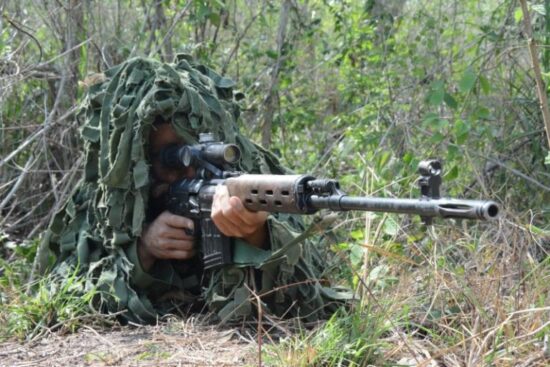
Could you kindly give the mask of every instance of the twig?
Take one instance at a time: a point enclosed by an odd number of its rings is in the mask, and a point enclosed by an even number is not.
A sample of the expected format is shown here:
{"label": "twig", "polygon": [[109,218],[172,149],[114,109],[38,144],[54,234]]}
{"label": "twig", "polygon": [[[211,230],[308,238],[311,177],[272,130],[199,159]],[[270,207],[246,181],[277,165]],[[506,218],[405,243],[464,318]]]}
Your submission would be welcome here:
{"label": "twig", "polygon": [[534,70],[538,96],[544,124],[545,125],[548,147],[550,150],[550,112],[546,92],[546,88],[543,80],[537,53],[537,46],[534,38],[531,24],[531,20],[526,0],[520,0],[525,28],[528,39],[528,43],[530,55]]}
{"label": "twig", "polygon": [[[262,326],[263,310],[261,304],[261,300],[257,293],[249,288],[248,285],[245,284],[246,287],[256,299],[258,312],[257,328],[258,356],[258,366],[261,367],[262,365]],[[254,271],[253,269],[250,270]]]}
{"label": "twig", "polygon": [[[522,148],[532,140],[527,139],[522,141],[510,150],[510,154],[507,155],[512,157],[516,155],[519,151]],[[489,176],[495,170],[501,166],[495,163],[492,163],[484,168],[482,173],[484,177]],[[472,190],[475,185],[479,182],[481,182],[481,178],[477,176],[463,191],[461,195],[466,196],[470,190]],[[525,136],[528,137],[532,135],[538,134],[544,131],[544,129],[539,129],[539,130],[527,133]]]}
{"label": "twig", "polygon": [[21,28],[24,26],[18,24],[13,20],[8,17],[8,16],[4,14],[3,17],[9,24],[17,30],[31,38],[36,44],[38,46],[39,52],[39,56],[38,61],[39,63],[42,59],[43,55],[43,50],[41,45],[37,38],[29,32],[28,32]]}
{"label": "twig", "polygon": [[537,307],[539,308],[534,308],[526,309],[515,311],[510,313],[510,315],[514,315],[518,314],[535,312],[548,311],[550,311],[550,307]]}
{"label": "twig", "polygon": [[[68,174],[63,175],[63,177],[57,182],[57,186],[64,187],[63,191],[60,196],[60,200],[56,201],[56,205],[50,210],[50,213],[55,213],[58,207],[63,200],[67,193],[67,191],[73,188],[70,184],[73,180],[76,172],[77,172],[81,165],[80,163],[82,159],[82,156],[72,167]],[[51,193],[40,194],[41,198],[39,201],[22,216],[18,218],[13,222],[10,223],[11,230],[16,230],[18,226],[33,214],[35,210],[41,206],[49,197],[50,197]],[[0,220],[0,228],[5,225],[8,219],[7,215]],[[10,185],[14,182],[10,181]],[[28,235],[27,237],[33,237]],[[49,218],[49,215],[46,217]]]}
{"label": "twig", "polygon": [[[18,148],[13,151],[7,156],[0,161],[0,168],[5,164],[11,160],[27,147],[31,143],[43,134],[48,131],[51,127],[55,125],[54,123],[49,123],[43,125],[40,129],[27,138]],[[56,123],[59,123],[67,118],[73,114],[78,108],[78,106],[75,106],[69,110],[63,115],[57,119]]]}
{"label": "twig", "polygon": [[488,162],[489,161],[499,166],[508,170],[516,175],[533,184],[538,187],[547,191],[550,191],[550,187],[543,184],[536,180],[513,168],[506,165],[506,164],[499,160],[495,158],[488,158]]}
{"label": "twig", "polygon": [[106,344],[107,344],[112,347],[115,347],[115,345],[109,340],[101,335],[93,328],[87,325],[83,325],[83,329],[84,328],[92,332],[92,333],[96,335],[96,337]]}
{"label": "twig", "polygon": [[2,202],[0,204],[0,211],[1,213],[3,209],[8,203],[15,194],[24,180],[28,173],[30,168],[37,160],[31,155],[27,161],[22,171],[14,185],[12,187],[10,191],[6,196]]}
{"label": "twig", "polygon": [[37,138],[47,131],[51,126],[52,125],[47,125],[49,126],[44,126],[29,137],[16,149],[14,150],[7,156],[1,160],[0,161],[0,168],[5,164],[15,157],[18,154],[22,151],[31,143]]}
{"label": "twig", "polygon": [[231,60],[239,48],[242,40],[245,37],[249,30],[256,20],[264,11],[266,6],[266,2],[264,1],[261,8],[259,12],[252,16],[248,24],[244,28],[242,32],[237,36],[236,42],[230,53],[224,62],[220,72],[222,76],[226,74],[228,66]]}
{"label": "twig", "polygon": [[280,101],[278,89],[279,81],[279,76],[285,56],[283,50],[286,39],[288,19],[292,4],[290,0],[285,0],[281,8],[280,12],[278,29],[276,38],[277,56],[275,63],[272,67],[271,72],[271,79],[267,94],[264,99],[263,103],[264,107],[263,120],[261,124],[261,142],[263,147],[269,148],[272,140],[272,125],[276,106],[280,106]]}
{"label": "twig", "polygon": [[[160,51],[160,50],[164,44],[172,35],[173,31],[175,27],[183,17],[189,8],[191,4],[191,1],[188,1],[187,3],[181,11],[175,16],[173,21],[165,35],[162,40],[156,47],[153,51],[149,53],[149,57],[151,57]],[[170,61],[172,60],[167,60]]]}
{"label": "twig", "polygon": [[47,61],[41,63],[37,65],[33,68],[28,67],[30,68],[25,69],[22,71],[23,73],[34,69],[41,68],[47,65],[52,63],[56,60],[66,55],[83,46],[90,42],[93,38],[89,38],[71,48],[70,48],[59,54]]}
{"label": "twig", "polygon": [[[80,157],[75,163],[73,167],[70,172],[70,175],[65,176],[64,179],[68,176],[67,183],[64,188],[61,192],[59,196],[60,199],[56,201],[56,203],[50,211],[50,215],[44,217],[39,223],[28,235],[29,238],[32,238],[42,227],[46,223],[50,220],[51,215],[57,211],[61,205],[63,205],[67,196],[71,193],[74,187],[69,184],[74,180],[76,174],[81,166],[81,163],[84,157],[80,155]],[[58,183],[61,184],[63,180]],[[19,221],[15,222],[18,223]]]}
{"label": "twig", "polygon": [[[402,256],[373,245],[371,245],[367,242],[365,242],[361,244],[358,244],[359,246],[376,253],[381,256],[397,260],[403,263],[407,263],[416,266],[420,266],[420,264],[405,256]],[[369,237],[364,237],[367,238]],[[377,241],[372,241],[375,242]]]}
{"label": "twig", "polygon": [[[478,157],[485,159],[498,165],[499,166],[508,170],[527,181],[547,191],[550,191],[550,187],[543,184],[538,181],[515,169],[508,166],[503,162],[495,158],[488,157],[480,153],[474,153],[476,152],[470,153]],[[414,128],[429,136],[433,135],[432,134],[418,126],[414,126]],[[464,148],[457,144],[449,143],[449,145],[457,148],[462,150]]]}

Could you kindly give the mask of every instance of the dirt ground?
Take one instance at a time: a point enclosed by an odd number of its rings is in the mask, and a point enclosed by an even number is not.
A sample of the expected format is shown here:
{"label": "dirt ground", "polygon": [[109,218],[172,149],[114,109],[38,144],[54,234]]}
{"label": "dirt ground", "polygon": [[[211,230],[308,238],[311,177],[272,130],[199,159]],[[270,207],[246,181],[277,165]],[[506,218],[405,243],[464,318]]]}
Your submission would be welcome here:
{"label": "dirt ground", "polygon": [[202,325],[192,319],[169,321],[157,326],[118,327],[110,330],[83,327],[77,333],[66,335],[52,334],[30,343],[8,342],[0,344],[0,366],[161,366],[257,366],[257,345],[252,338],[235,329],[223,329]]}

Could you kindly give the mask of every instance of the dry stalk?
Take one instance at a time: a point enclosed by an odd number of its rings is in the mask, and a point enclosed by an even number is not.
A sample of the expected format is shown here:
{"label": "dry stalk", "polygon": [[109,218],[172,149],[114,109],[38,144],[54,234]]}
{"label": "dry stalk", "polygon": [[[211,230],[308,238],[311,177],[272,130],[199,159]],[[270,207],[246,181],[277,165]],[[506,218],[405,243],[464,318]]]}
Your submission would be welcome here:
{"label": "dry stalk", "polygon": [[[257,293],[251,289],[245,284],[246,287],[251,293],[254,297],[256,301],[257,305],[258,318],[257,323],[257,332],[258,354],[258,366],[261,367],[262,365],[262,346],[263,328],[262,326],[263,312],[261,300]],[[254,269],[250,269],[252,274],[254,271]]]}
{"label": "dry stalk", "polygon": [[520,0],[522,10],[525,29],[528,39],[528,43],[530,55],[533,67],[539,100],[539,106],[541,110],[544,124],[546,130],[546,134],[549,150],[550,148],[550,110],[548,106],[546,87],[542,78],[542,75],[538,57],[537,45],[533,35],[531,20],[526,0]]}

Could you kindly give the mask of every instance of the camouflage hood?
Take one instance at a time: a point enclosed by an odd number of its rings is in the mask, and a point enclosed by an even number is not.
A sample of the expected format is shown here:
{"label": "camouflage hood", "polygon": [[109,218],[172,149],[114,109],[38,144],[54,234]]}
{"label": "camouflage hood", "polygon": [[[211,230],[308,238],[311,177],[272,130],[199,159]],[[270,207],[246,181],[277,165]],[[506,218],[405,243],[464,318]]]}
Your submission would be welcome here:
{"label": "camouflage hood", "polygon": [[[200,132],[212,132],[219,140],[238,144],[243,152],[239,170],[246,172],[267,173],[283,173],[283,169],[273,156],[240,135],[236,123],[240,112],[233,95],[233,82],[204,66],[194,64],[189,57],[179,56],[174,64],[167,64],[144,58],[135,58],[106,71],[101,82],[91,86],[82,102],[78,117],[84,142],[86,158],[84,177],[69,200],[55,216],[44,238],[44,244],[56,254],[56,263],[52,272],[62,277],[77,265],[87,275],[87,287],[99,290],[99,306],[104,311],[115,312],[126,310],[128,318],[138,322],[154,321],[157,311],[150,301],[151,288],[158,290],[185,289],[197,280],[182,279],[167,265],[156,274],[142,274],[136,254],[136,245],[145,221],[150,188],[149,164],[147,154],[149,132],[154,121],[159,118],[171,122],[177,132],[188,144],[195,143]],[[249,298],[246,283],[250,275],[247,270],[230,268],[213,275],[204,297],[212,308],[225,311],[226,315],[234,315]],[[261,263],[268,263],[270,280],[261,288],[267,288],[295,281],[296,268],[301,251],[299,247],[287,255],[279,251],[277,260],[269,259],[269,254],[260,255]],[[274,217],[269,220],[272,251],[283,247],[297,237],[302,227],[298,224],[293,226]],[[304,291],[312,308],[322,306],[320,286]],[[306,278],[319,276],[307,264],[299,273]],[[308,253],[309,263],[314,261]],[[250,265],[260,266],[260,261]],[[250,307],[244,307],[246,312],[250,312]]]}

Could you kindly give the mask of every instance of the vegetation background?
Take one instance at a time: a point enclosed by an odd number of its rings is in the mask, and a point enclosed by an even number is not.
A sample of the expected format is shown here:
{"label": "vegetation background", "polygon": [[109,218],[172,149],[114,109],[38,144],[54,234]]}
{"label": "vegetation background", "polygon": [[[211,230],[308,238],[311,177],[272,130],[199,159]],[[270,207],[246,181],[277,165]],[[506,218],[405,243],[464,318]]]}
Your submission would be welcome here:
{"label": "vegetation background", "polygon": [[[331,248],[337,258],[348,259],[336,271],[338,276],[355,287],[362,301],[351,311],[342,313],[312,331],[295,334],[262,349],[265,362],[275,365],[373,365],[413,364],[455,366],[526,366],[550,364],[550,219],[550,158],[528,46],[529,37],[519,1],[335,0],[0,0],[0,288],[0,339],[36,337],[46,328],[71,330],[86,322],[87,299],[75,297],[71,288],[53,293],[44,282],[28,283],[39,235],[81,176],[82,157],[75,111],[87,78],[134,56],[149,56],[170,62],[176,53],[187,52],[235,81],[246,95],[241,122],[242,133],[276,152],[285,164],[296,171],[337,178],[351,194],[416,198],[416,167],[421,158],[438,157],[445,163],[444,194],[451,196],[495,199],[506,209],[497,223],[446,221],[424,229],[418,218],[368,213],[342,215],[338,230],[342,239]],[[550,80],[550,0],[528,2],[544,83]]]}

